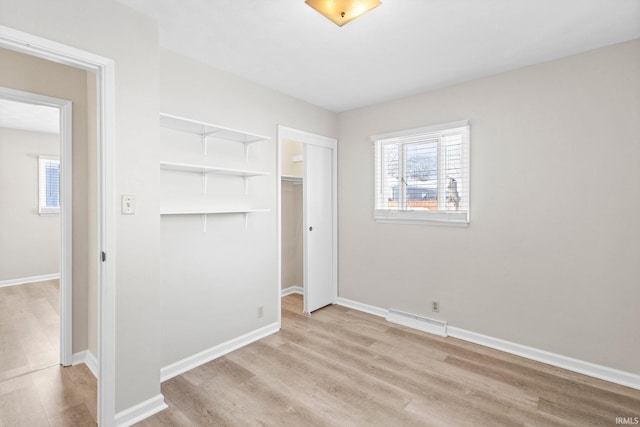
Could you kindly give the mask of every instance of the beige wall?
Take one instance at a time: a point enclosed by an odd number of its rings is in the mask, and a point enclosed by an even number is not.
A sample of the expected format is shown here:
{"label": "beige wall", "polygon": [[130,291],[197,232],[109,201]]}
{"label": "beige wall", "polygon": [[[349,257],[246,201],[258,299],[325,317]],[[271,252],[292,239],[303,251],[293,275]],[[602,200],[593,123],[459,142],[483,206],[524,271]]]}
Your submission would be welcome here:
{"label": "beige wall", "polygon": [[[0,0],[0,24],[113,59],[115,63],[115,166],[115,195],[136,194],[136,215],[116,217],[116,254],[112,254],[116,264],[116,410],[121,411],[160,394],[159,378],[160,358],[158,335],[159,331],[159,227],[158,112],[158,41],[157,24],[152,20],[120,4],[107,0],[59,0],[54,2],[39,0]],[[51,82],[47,75],[40,80],[27,79],[30,86]],[[1,73],[16,67],[15,63],[2,61]],[[81,297],[86,301],[86,291]],[[86,199],[81,202],[86,206]]]}
{"label": "beige wall", "polygon": [[88,177],[87,137],[87,79],[85,71],[50,62],[8,50],[0,49],[0,63],[11,65],[0,67],[0,86],[72,101],[72,155],[73,159],[72,178],[72,212],[73,220],[72,235],[73,253],[72,257],[73,299],[73,333],[72,349],[74,353],[88,349],[88,237],[89,233],[88,222],[89,214],[86,203],[88,191],[87,181]]}
{"label": "beige wall", "polygon": [[[337,118],[334,114],[168,51],[161,50],[161,111],[172,114],[269,136],[271,141],[252,144],[248,162],[244,162],[243,147],[235,143],[209,144],[209,157],[202,157],[199,138],[179,135],[169,130],[161,131],[160,153],[162,160],[244,168],[269,172],[269,176],[250,179],[248,196],[243,196],[242,181],[236,178],[210,177],[208,195],[202,195],[199,178],[162,172],[162,206],[184,207],[194,203],[220,207],[246,205],[258,208],[268,208],[271,212],[250,215],[247,230],[240,215],[209,216],[206,233],[202,232],[200,217],[163,218],[161,227],[162,351],[163,365],[167,365],[231,339],[276,322],[280,284],[277,278],[277,184],[277,124],[333,137],[337,134]],[[264,306],[264,318],[258,319],[256,315],[258,306]]]}
{"label": "beige wall", "polygon": [[[303,222],[302,182],[293,182],[281,181],[281,206],[282,226],[281,230],[282,236],[281,245],[281,288],[287,288],[293,286],[303,286],[303,239],[302,230]],[[302,177],[304,173],[303,161],[294,161],[294,157],[303,157],[303,144],[297,141],[289,140],[282,140],[280,147],[281,172],[282,176]]]}
{"label": "beige wall", "polygon": [[59,156],[60,140],[59,134],[36,132],[4,128],[0,128],[0,281],[24,278],[50,274],[58,274],[60,265],[60,216],[56,214],[50,215],[38,215],[38,156],[42,155]]}
{"label": "beige wall", "polygon": [[293,286],[303,287],[303,198],[303,187],[301,182],[292,182],[282,181],[281,186],[281,202],[282,234],[281,247],[282,252],[281,283],[281,288],[287,288]]}
{"label": "beige wall", "polygon": [[[340,114],[339,171],[339,296],[376,306],[396,309],[445,320],[457,327],[633,373],[640,374],[640,340],[633,339],[640,323],[640,262],[640,223],[637,219],[640,208],[640,64],[640,40],[625,43],[422,94]],[[372,222],[373,158],[370,135],[469,118],[471,126],[471,222],[468,228],[383,224]],[[440,314],[429,311],[430,300],[440,300]]]}
{"label": "beige wall", "polygon": [[294,157],[302,157],[303,153],[303,144],[297,141],[287,140],[283,140],[280,147],[281,153],[281,174],[287,176],[302,177],[304,173],[303,165],[303,161],[294,161]]}
{"label": "beige wall", "polygon": [[[97,83],[95,73],[86,72],[87,82],[87,192],[86,203],[88,215],[88,225],[87,244],[88,252],[96,254],[100,252],[98,237],[98,214],[97,210],[98,202],[98,178],[97,151],[97,137],[98,133],[97,124]],[[88,289],[88,349],[94,355],[98,355],[97,335],[98,325],[98,290],[99,256],[88,256],[88,275],[87,279]]]}

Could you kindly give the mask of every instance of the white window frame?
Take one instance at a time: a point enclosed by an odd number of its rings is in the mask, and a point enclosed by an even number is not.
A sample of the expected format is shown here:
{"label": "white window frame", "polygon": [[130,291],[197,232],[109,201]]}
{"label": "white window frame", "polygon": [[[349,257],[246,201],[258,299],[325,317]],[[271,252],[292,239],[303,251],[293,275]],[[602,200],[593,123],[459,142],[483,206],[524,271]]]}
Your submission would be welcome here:
{"label": "white window frame", "polygon": [[[60,171],[60,161],[59,157],[42,155],[38,157],[38,179],[39,183],[38,188],[38,211],[40,215],[60,214],[60,187],[58,187],[58,206],[54,207],[46,206],[46,190],[47,186],[46,165],[48,163],[57,163]],[[60,179],[59,177],[58,185],[60,185]]]}
{"label": "white window frame", "polygon": [[[370,136],[370,138],[374,146],[374,180],[373,219],[378,222],[443,225],[468,226],[470,219],[470,128],[468,120],[458,121],[382,134]],[[446,196],[446,181],[443,152],[439,135],[444,131],[463,128],[462,156],[463,160],[461,173],[462,177],[458,190],[466,203],[466,210],[460,211],[432,210],[409,210],[381,209],[377,207],[378,193],[382,191],[382,171],[381,148],[386,144],[410,143],[410,141],[421,138],[438,140],[438,195],[439,205]],[[401,156],[398,167],[404,171],[406,158]],[[399,206],[403,205],[404,192],[398,192]]]}

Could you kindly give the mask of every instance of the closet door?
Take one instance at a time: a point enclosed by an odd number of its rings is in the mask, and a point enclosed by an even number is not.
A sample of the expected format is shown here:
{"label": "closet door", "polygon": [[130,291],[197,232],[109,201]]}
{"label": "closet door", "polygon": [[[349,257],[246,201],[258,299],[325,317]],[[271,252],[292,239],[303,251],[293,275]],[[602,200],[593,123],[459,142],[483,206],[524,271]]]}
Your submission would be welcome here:
{"label": "closet door", "polygon": [[304,168],[303,191],[304,215],[304,285],[305,289],[304,300],[304,311],[309,313],[334,302],[333,275],[333,219],[332,150],[323,146],[304,144]]}

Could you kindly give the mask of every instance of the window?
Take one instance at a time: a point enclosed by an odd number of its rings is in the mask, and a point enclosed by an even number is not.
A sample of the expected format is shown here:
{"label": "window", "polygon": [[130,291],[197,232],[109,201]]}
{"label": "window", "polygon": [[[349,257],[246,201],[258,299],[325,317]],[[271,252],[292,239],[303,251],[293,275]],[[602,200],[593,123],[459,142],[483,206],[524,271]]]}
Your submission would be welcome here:
{"label": "window", "polygon": [[39,214],[56,214],[60,212],[59,172],[60,166],[59,158],[47,156],[39,156],[38,160],[39,164]]}
{"label": "window", "polygon": [[417,223],[431,222],[465,224],[469,223],[469,126],[467,121],[463,121],[373,136],[371,138],[375,146],[375,196],[374,219],[378,221]]}

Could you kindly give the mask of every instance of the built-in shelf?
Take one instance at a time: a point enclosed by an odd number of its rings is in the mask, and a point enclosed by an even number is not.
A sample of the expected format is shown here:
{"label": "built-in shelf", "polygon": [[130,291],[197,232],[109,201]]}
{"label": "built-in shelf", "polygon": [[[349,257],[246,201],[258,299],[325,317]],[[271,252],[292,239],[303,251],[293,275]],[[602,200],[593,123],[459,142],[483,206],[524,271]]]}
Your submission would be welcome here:
{"label": "built-in shelf", "polygon": [[202,178],[203,193],[207,193],[208,174],[217,174],[244,177],[245,188],[245,196],[248,191],[248,179],[252,177],[271,175],[267,172],[266,172],[227,168],[191,164],[168,162],[160,162],[160,168],[163,170],[167,170],[201,174]]}
{"label": "built-in shelf", "polygon": [[[160,113],[160,127],[200,136],[202,141],[203,155],[206,157],[209,138],[243,143],[245,148],[245,162],[248,158],[250,144],[261,141],[270,141],[269,137],[202,122],[164,113]],[[170,162],[162,161],[160,165],[161,170],[174,171],[200,174],[202,178],[202,185],[203,193],[207,192],[208,175],[212,174],[242,177],[244,181],[245,196],[247,195],[249,178],[270,175],[270,173],[266,172],[193,164]],[[270,211],[266,209],[164,209],[159,213],[163,216],[180,215],[201,215],[203,229],[206,233],[207,217],[211,215],[240,214],[244,215],[245,223],[245,230],[247,227],[249,214]]]}
{"label": "built-in shelf", "polygon": [[213,137],[224,140],[244,143],[245,147],[245,159],[248,158],[250,144],[261,141],[267,141],[271,139],[270,137],[238,130],[221,126],[198,121],[164,113],[160,113],[160,126],[171,129],[200,136],[202,141],[203,155],[207,155],[208,138]]}
{"label": "built-in shelf", "polygon": [[203,230],[205,233],[207,229],[207,216],[210,215],[235,214],[243,214],[245,221],[245,230],[248,225],[248,215],[253,213],[270,212],[270,209],[223,209],[219,210],[203,209],[195,209],[191,210],[161,210],[161,216],[178,215],[201,215]]}
{"label": "built-in shelf", "polygon": [[270,173],[266,172],[246,170],[200,165],[169,162],[160,162],[161,169],[196,173],[210,173],[227,175],[247,177],[270,175]]}
{"label": "built-in shelf", "polygon": [[220,214],[244,214],[264,212],[270,212],[270,209],[230,209],[212,210],[202,209],[204,210],[197,209],[192,210],[162,210],[160,215],[197,215]]}

